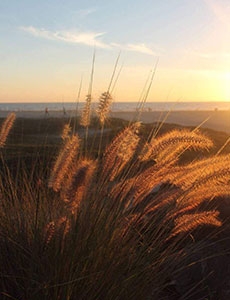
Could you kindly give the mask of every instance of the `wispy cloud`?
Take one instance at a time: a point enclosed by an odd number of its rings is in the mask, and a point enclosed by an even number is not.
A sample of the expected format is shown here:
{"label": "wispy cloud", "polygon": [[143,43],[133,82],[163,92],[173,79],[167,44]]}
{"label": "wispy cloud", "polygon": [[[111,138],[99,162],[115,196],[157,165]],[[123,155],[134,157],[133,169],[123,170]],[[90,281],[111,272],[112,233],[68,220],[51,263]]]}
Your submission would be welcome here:
{"label": "wispy cloud", "polygon": [[83,18],[88,16],[89,15],[90,15],[96,11],[96,9],[94,8],[90,8],[86,9],[82,9],[75,11],[75,15],[80,17]]}
{"label": "wispy cloud", "polygon": [[41,28],[43,29],[36,28],[32,26],[27,27],[20,27],[20,29],[36,37],[65,42],[76,44],[80,44],[95,47],[106,49],[119,48],[120,50],[137,52],[139,53],[156,56],[158,54],[148,47],[143,43],[139,43],[135,44],[131,43],[125,44],[121,44],[113,42],[111,43],[107,43],[103,41],[103,37],[105,36],[106,32],[94,32],[90,31],[86,32],[79,31],[73,30],[75,31],[51,31]]}
{"label": "wispy cloud", "polygon": [[122,50],[128,51],[132,51],[141,53],[151,55],[157,55],[157,53],[156,53],[151,49],[144,44],[143,43],[135,44],[125,44],[111,43],[111,45],[118,48]]}
{"label": "wispy cloud", "polygon": [[39,29],[32,26],[28,27],[20,27],[20,29],[33,35],[33,36],[52,40],[56,40],[70,43],[87,45],[90,46],[95,46],[99,48],[109,48],[111,47],[100,40],[100,38],[106,33],[102,32],[100,33],[90,32],[68,31],[57,31],[53,32],[45,29]]}

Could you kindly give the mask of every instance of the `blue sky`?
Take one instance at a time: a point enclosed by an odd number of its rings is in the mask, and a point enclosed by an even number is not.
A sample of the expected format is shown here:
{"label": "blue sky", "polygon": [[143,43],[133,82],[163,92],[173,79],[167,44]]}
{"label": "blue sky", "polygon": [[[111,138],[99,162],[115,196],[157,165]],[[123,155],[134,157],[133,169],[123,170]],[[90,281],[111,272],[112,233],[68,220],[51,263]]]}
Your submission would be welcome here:
{"label": "blue sky", "polygon": [[93,93],[95,99],[107,88],[116,58],[121,50],[119,66],[123,65],[122,70],[113,95],[117,101],[138,101],[148,75],[158,60],[157,71],[149,98],[152,101],[175,101],[179,100],[188,101],[230,101],[230,0],[151,0],[138,1],[116,0],[111,1],[99,0],[95,1],[51,0],[0,0],[0,57],[1,61],[0,76],[0,102],[40,101],[74,101],[82,78],[83,82],[82,97],[87,93],[93,52],[96,47],[95,74],[94,78]]}

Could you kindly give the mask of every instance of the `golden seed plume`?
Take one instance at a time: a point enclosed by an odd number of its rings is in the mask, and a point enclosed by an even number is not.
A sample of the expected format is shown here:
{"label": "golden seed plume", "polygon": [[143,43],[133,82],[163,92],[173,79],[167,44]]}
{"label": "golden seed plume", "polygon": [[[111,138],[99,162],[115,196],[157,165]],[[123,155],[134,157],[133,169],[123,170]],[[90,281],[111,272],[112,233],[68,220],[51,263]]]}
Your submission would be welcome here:
{"label": "golden seed plume", "polygon": [[71,169],[72,165],[74,164],[77,157],[80,143],[80,138],[76,135],[66,140],[66,142],[55,163],[51,173],[48,185],[54,189],[56,191],[60,190],[63,183],[68,175],[68,173]]}
{"label": "golden seed plume", "polygon": [[224,184],[218,185],[214,184],[210,185],[204,187],[204,186],[198,189],[191,189],[183,195],[177,200],[177,206],[179,207],[183,207],[192,206],[195,208],[205,201],[212,201],[214,198],[219,197],[230,197],[230,188],[229,184]]}
{"label": "golden seed plume", "polygon": [[15,113],[10,113],[4,121],[1,127],[0,132],[0,148],[2,148],[5,144],[7,137],[13,125],[16,118],[16,117]]}
{"label": "golden seed plume", "polygon": [[179,154],[185,150],[190,149],[198,150],[207,149],[211,148],[213,145],[212,141],[204,135],[197,131],[179,130],[174,130],[167,133],[157,138],[154,137],[150,142],[145,145],[142,152],[139,157],[140,161],[145,161],[151,159],[157,160],[162,162],[167,161],[175,157]]}
{"label": "golden seed plume", "polygon": [[182,189],[187,190],[190,188],[195,189],[202,187],[209,186],[210,184],[221,185],[229,182],[230,178],[230,155],[224,155],[216,157],[212,157],[200,160],[200,161],[192,163],[186,166],[181,168],[181,172],[177,172],[171,175],[171,179],[173,183],[181,187]]}
{"label": "golden seed plume", "polygon": [[112,98],[109,92],[105,92],[103,93],[102,93],[99,99],[99,105],[97,111],[96,111],[98,115],[99,119],[99,120],[102,126],[104,124],[106,119],[109,112],[110,105],[112,101]]}
{"label": "golden seed plume", "polygon": [[56,222],[52,221],[48,223],[45,228],[44,237],[45,237],[44,248],[46,249],[50,243],[55,233],[55,223]]}
{"label": "golden seed plume", "polygon": [[63,129],[61,137],[63,141],[64,141],[70,138],[70,136],[71,128],[69,124],[65,124]]}
{"label": "golden seed plume", "polygon": [[82,112],[81,116],[80,125],[84,127],[88,127],[90,125],[91,111],[91,94],[89,94],[86,96],[85,105]]}
{"label": "golden seed plume", "polygon": [[76,163],[76,165],[73,169],[72,174],[69,181],[67,181],[65,186],[63,189],[63,198],[72,214],[75,214],[86,192],[89,190],[92,179],[97,166],[96,161],[84,159]]}
{"label": "golden seed plume", "polygon": [[190,214],[186,214],[180,217],[178,217],[175,221],[175,226],[172,231],[168,239],[172,238],[173,237],[182,233],[189,233],[193,230],[202,225],[220,226],[222,225],[221,221],[217,219],[219,212],[214,210],[215,211],[208,211],[197,213]]}
{"label": "golden seed plume", "polygon": [[114,180],[114,178],[120,174],[124,167],[130,160],[133,156],[137,148],[140,139],[138,135],[138,129],[140,128],[140,124],[141,123],[137,122],[124,129],[122,132],[117,135],[106,149],[103,157],[102,166],[102,177],[103,179],[107,178],[107,180]]}

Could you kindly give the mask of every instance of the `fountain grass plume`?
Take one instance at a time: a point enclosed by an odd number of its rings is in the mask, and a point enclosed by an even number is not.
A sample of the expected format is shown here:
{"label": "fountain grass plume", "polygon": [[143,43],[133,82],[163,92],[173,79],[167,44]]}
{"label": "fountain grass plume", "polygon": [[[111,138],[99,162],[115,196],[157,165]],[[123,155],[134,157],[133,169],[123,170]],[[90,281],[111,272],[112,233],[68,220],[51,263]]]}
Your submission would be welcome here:
{"label": "fountain grass plume", "polygon": [[10,113],[4,121],[0,129],[0,148],[2,148],[5,144],[6,140],[13,125],[16,118],[16,117],[15,113]]}

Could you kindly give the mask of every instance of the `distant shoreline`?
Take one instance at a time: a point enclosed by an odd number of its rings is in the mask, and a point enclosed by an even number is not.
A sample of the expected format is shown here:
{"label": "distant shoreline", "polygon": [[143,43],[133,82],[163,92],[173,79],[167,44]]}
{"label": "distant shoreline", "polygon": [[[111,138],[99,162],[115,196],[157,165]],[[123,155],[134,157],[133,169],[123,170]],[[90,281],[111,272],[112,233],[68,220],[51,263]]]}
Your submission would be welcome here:
{"label": "distant shoreline", "polygon": [[[183,111],[180,110],[176,111],[143,111],[140,116],[139,120],[144,123],[154,123],[159,122],[177,124],[184,126],[198,126],[202,124],[202,126],[200,127],[213,129],[218,131],[222,131],[230,133],[230,110],[200,111]],[[34,119],[57,118],[69,118],[74,116],[75,111],[66,111],[66,115],[61,111],[54,111],[50,110],[47,115],[44,111],[15,111],[17,118],[30,118]],[[114,111],[110,113],[110,117],[117,118],[129,121],[134,121],[136,116],[137,116],[137,112],[133,111]],[[0,111],[0,118],[5,118],[11,111]]]}

